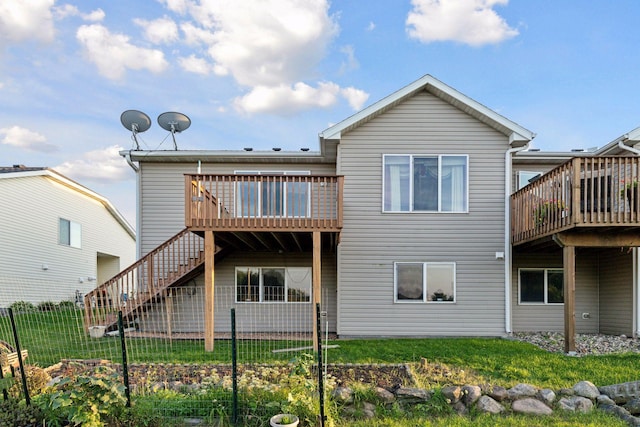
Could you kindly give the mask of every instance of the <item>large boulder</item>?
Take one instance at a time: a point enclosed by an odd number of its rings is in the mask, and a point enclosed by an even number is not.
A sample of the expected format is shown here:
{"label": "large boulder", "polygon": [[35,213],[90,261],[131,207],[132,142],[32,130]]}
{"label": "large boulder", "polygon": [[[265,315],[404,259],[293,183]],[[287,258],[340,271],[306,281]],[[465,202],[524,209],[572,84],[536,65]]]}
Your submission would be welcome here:
{"label": "large boulder", "polygon": [[546,405],[540,401],[536,399],[532,398],[525,398],[514,401],[512,405],[512,410],[517,413],[532,415],[551,415],[553,411]]}

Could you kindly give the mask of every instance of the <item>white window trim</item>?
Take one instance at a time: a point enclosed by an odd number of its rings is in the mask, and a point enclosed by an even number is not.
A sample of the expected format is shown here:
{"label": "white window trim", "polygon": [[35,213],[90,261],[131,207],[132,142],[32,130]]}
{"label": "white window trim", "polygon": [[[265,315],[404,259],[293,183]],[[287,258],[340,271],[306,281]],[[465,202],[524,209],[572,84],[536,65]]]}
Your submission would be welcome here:
{"label": "white window trim", "polygon": [[[381,213],[390,214],[400,213],[405,214],[409,213],[424,214],[468,214],[470,202],[469,199],[469,154],[383,154],[382,163],[382,190]],[[413,157],[438,157],[438,210],[434,211],[414,210],[413,185]],[[466,176],[465,191],[466,209],[462,211],[442,211],[441,201],[442,203],[442,191],[441,187],[442,183],[441,177],[442,157],[466,157]],[[410,187],[409,192],[409,211],[393,210],[385,211],[385,196],[386,192],[385,181],[385,158],[397,156],[409,157],[409,183]]]}
{"label": "white window trim", "polygon": [[[564,273],[564,270],[561,268],[555,268],[551,267],[543,268],[535,268],[529,267],[527,268],[518,268],[518,305],[522,305],[543,306],[549,305],[550,306],[563,306],[565,302],[559,303],[552,303],[548,302],[548,271],[559,271]],[[540,271],[544,271],[544,302],[534,302],[522,301],[521,288],[521,271]],[[564,294],[563,297],[564,300]]]}
{"label": "white window trim", "polygon": [[[445,304],[455,304],[457,301],[457,262],[431,262],[409,261],[402,261],[400,262],[394,262],[393,266],[394,284],[394,303],[403,304],[438,304],[436,305]],[[423,296],[422,300],[399,300],[398,297],[397,266],[399,264],[422,264],[423,288]],[[430,265],[447,265],[453,267],[453,301],[429,301],[428,297],[429,285],[427,281],[427,270]]]}
{"label": "white window trim", "polygon": [[[313,301],[313,285],[311,284],[309,291],[309,301],[288,301],[288,292],[289,288],[288,279],[288,267],[278,266],[236,266],[234,272],[234,302],[237,304],[267,304],[265,305],[274,304],[311,304]],[[259,291],[259,301],[238,301],[238,291],[237,276],[238,270],[246,270],[248,269],[259,269],[260,271],[259,278],[260,276]],[[262,269],[285,269],[285,274],[284,301],[264,301],[264,291]],[[310,274],[312,274],[311,267],[294,267],[297,268],[308,268]]]}
{"label": "white window trim", "polygon": [[[310,183],[307,184],[307,196],[306,211],[303,216],[287,216],[287,203],[288,199],[287,194],[287,183],[284,183],[283,190],[283,207],[282,205],[283,215],[262,215],[262,183],[259,182],[257,198],[256,216],[242,215],[243,218],[311,218],[311,198]],[[262,171],[240,170],[235,170],[233,174],[240,175],[257,175],[268,174],[296,175],[300,176],[305,175],[311,175],[311,171]],[[238,190],[237,187],[234,196],[235,200],[234,204],[237,212],[239,209],[239,203],[237,199]]]}

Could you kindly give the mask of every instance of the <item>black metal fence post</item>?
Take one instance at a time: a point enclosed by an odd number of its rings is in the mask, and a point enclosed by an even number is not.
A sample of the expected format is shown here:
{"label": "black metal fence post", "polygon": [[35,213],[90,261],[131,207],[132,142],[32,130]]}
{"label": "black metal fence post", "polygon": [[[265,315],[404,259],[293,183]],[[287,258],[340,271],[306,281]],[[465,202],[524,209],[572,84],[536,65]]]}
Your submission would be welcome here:
{"label": "black metal fence post", "polygon": [[[8,393],[7,389],[3,387],[2,389],[3,399],[4,400],[8,400]],[[4,377],[3,371],[1,365],[0,367],[0,382],[1,384],[1,380],[5,378]]]}
{"label": "black metal fence post", "polygon": [[319,402],[320,406],[319,410],[320,426],[324,427],[325,422],[324,399],[324,386],[323,369],[322,345],[321,328],[320,309],[320,305],[318,302],[316,305],[316,321],[318,357],[318,382]]}
{"label": "black metal fence post", "polygon": [[128,368],[126,346],[124,331],[122,311],[118,311],[118,327],[122,353],[123,372],[123,376],[125,388],[125,394],[127,402],[126,405],[127,407],[131,407],[131,401],[129,381]]}
{"label": "black metal fence post", "polygon": [[231,323],[232,365],[232,421],[233,425],[237,425],[238,419],[238,401],[237,378],[237,350],[236,329],[236,325],[235,308],[231,308]]}
{"label": "black metal fence post", "polygon": [[21,374],[22,384],[25,396],[26,405],[29,406],[30,404],[30,398],[27,385],[27,380],[26,373],[24,367],[19,339],[12,308],[9,306],[8,311],[13,332],[15,345],[18,359],[20,372]]}

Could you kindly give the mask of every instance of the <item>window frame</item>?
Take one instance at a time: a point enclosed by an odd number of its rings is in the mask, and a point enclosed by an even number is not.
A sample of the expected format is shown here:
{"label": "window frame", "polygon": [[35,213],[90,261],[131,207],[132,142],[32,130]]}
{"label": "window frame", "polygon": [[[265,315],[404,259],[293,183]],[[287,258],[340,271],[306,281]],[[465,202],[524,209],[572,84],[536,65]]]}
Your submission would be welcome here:
{"label": "window frame", "polygon": [[[543,175],[543,172],[539,171],[521,170],[520,169],[517,173],[517,189],[519,190],[530,184],[529,180],[539,177]],[[526,184],[522,182],[524,173],[525,174],[530,174],[531,177],[529,179],[528,178]]]}
{"label": "window frame", "polygon": [[[394,303],[403,304],[457,304],[457,262],[432,262],[410,261],[397,261],[393,263],[394,287]],[[398,265],[402,265],[404,264],[409,264],[422,265],[422,299],[408,300],[398,298]],[[450,266],[451,268],[453,282],[452,284],[453,300],[446,300],[438,301],[429,299],[430,290],[428,278],[429,274],[428,272],[429,266]]]}
{"label": "window frame", "polygon": [[[464,214],[469,213],[469,169],[469,154],[382,154],[382,213],[421,213]],[[438,210],[419,210],[415,209],[414,191],[415,187],[414,176],[414,160],[417,158],[433,158],[437,159],[438,168],[437,199]],[[408,210],[393,210],[395,209],[386,210],[386,200],[387,190],[386,185],[387,181],[386,170],[386,159],[392,157],[407,157],[409,160],[409,187],[408,191],[409,201],[409,206]],[[442,190],[443,186],[443,177],[442,173],[443,163],[443,158],[452,157],[464,158],[465,164],[464,196],[464,210],[443,210],[443,194]]]}
{"label": "window frame", "polygon": [[[265,207],[263,205],[264,182],[258,181],[253,184],[257,184],[256,188],[257,194],[257,206],[249,206],[249,213],[242,212],[243,205],[241,201],[244,197],[240,197],[244,190],[240,187],[245,184],[251,184],[251,182],[240,182],[236,183],[235,198],[236,213],[238,217],[247,218],[311,218],[311,188],[310,183],[306,183],[306,208],[304,213],[296,215],[288,213],[290,209],[289,202],[289,183],[285,181],[280,189],[280,195],[281,202],[280,206],[281,212],[273,214],[271,213],[265,215],[263,211]],[[301,176],[307,176],[311,175],[311,171],[267,171],[245,170],[235,170],[234,175],[278,175]],[[290,183],[298,185],[302,183]]]}
{"label": "window frame", "polygon": [[[234,270],[234,302],[237,304],[311,304],[313,301],[313,285],[311,280],[312,276],[312,268],[305,266],[295,267],[273,266],[236,266]],[[258,270],[259,282],[258,300],[254,301],[239,300],[238,283],[238,271],[246,271],[249,270]],[[290,291],[289,275],[291,269],[295,270],[306,269],[310,279],[308,289],[309,297],[309,301],[289,301],[289,289]],[[270,300],[265,298],[264,279],[263,270],[275,270],[277,269],[284,270],[284,300]]]}
{"label": "window frame", "polygon": [[[58,244],[63,246],[75,248],[80,249],[82,248],[82,228],[81,224],[67,219],[65,218],[59,217],[58,226]],[[63,241],[63,232],[65,232],[65,238]],[[63,228],[63,223],[67,224],[67,226]]]}
{"label": "window frame", "polygon": [[[518,269],[518,305],[531,305],[540,306],[544,305],[557,306],[564,306],[564,288],[563,291],[563,302],[549,302],[549,297],[548,278],[549,272],[562,273],[564,282],[564,268],[551,267],[541,268],[527,267]],[[533,271],[537,272],[544,271],[544,277],[543,290],[544,294],[544,301],[540,302],[532,301],[522,301],[522,281],[521,272],[525,271]]]}

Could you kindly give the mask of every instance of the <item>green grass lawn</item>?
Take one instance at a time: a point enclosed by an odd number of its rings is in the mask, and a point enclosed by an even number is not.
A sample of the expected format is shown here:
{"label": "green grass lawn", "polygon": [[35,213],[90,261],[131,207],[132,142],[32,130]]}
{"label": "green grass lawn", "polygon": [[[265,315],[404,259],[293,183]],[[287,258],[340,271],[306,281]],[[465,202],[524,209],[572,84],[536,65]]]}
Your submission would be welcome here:
{"label": "green grass lawn", "polygon": [[[369,339],[339,340],[328,342],[339,347],[326,350],[328,363],[385,364],[410,364],[419,374],[419,368],[427,363],[442,364],[464,373],[463,379],[470,384],[488,383],[509,387],[521,382],[555,390],[572,386],[582,380],[588,380],[599,386],[639,380],[640,354],[626,354],[574,357],[548,352],[526,343],[495,338],[430,338],[426,339]],[[90,339],[83,329],[82,310],[27,313],[16,315],[16,323],[22,348],[29,350],[29,363],[45,367],[56,363],[63,359],[108,359],[117,363],[121,361],[120,339],[116,338]],[[448,416],[442,419],[425,416],[403,421],[393,414],[382,413],[375,421],[351,422],[349,426],[481,426],[498,425],[521,426],[568,426],[625,425],[614,418],[595,410],[592,414],[583,415],[566,413],[540,418],[512,416],[470,417]],[[127,338],[126,343],[130,362],[183,363],[231,363],[231,346],[229,340],[216,341],[214,352],[205,352],[203,341],[170,341],[165,339]],[[289,361],[296,353],[272,353],[272,349],[311,345],[309,341],[250,341],[238,342],[239,363],[267,363]],[[8,317],[0,317],[0,340],[14,342]],[[419,377],[422,387],[446,385],[440,382],[434,384],[428,373]]]}

